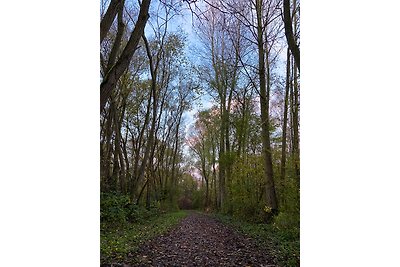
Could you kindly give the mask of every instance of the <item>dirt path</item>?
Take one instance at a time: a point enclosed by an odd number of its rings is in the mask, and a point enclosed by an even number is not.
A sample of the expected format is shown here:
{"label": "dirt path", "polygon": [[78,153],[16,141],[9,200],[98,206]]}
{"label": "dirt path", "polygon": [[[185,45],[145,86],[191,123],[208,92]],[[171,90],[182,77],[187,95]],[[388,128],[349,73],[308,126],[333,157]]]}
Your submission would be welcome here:
{"label": "dirt path", "polygon": [[188,216],[181,221],[178,226],[167,234],[160,236],[141,246],[138,252],[139,263],[134,266],[258,266],[271,267],[276,266],[271,258],[266,253],[266,251],[256,246],[252,240],[241,235],[211,217],[197,213],[191,212]]}

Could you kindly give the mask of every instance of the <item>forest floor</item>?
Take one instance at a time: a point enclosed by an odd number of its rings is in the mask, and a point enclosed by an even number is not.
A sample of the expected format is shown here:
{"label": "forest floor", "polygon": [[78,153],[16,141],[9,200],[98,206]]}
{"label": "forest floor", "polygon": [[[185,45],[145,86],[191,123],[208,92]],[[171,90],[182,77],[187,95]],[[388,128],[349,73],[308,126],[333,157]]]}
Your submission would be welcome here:
{"label": "forest floor", "polygon": [[135,254],[128,258],[129,263],[123,264],[103,265],[106,266],[122,266],[126,267],[131,266],[263,266],[267,267],[277,266],[273,257],[269,255],[267,248],[261,248],[250,238],[237,232],[230,227],[220,222],[214,218],[197,212],[189,212],[189,215],[180,221],[178,225],[168,232],[157,237],[141,245]]}

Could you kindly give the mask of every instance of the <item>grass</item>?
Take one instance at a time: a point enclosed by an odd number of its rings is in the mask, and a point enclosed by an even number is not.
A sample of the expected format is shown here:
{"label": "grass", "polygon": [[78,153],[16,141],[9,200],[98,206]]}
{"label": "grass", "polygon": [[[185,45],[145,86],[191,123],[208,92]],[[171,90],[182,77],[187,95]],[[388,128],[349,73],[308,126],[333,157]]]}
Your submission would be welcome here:
{"label": "grass", "polygon": [[260,223],[260,224],[246,222],[233,218],[234,217],[218,214],[214,214],[213,217],[222,222],[232,227],[243,234],[254,239],[261,247],[265,248],[267,252],[276,260],[279,266],[284,267],[293,267],[300,266],[300,233],[298,228],[291,228],[281,229],[273,225]]}
{"label": "grass", "polygon": [[101,224],[101,239],[100,241],[101,263],[122,263],[132,259],[130,256],[136,252],[140,244],[147,240],[164,233],[171,229],[174,226],[183,218],[188,214],[184,211],[178,211],[176,212],[166,213],[153,217],[146,221],[139,223],[127,223],[122,226],[116,227],[109,225]]}

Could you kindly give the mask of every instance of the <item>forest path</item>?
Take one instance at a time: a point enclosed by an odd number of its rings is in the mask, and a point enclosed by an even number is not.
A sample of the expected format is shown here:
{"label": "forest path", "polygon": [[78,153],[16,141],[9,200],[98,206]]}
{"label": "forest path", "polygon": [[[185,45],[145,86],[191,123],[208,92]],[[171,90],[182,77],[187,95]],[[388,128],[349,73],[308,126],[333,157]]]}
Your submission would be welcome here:
{"label": "forest path", "polygon": [[258,266],[271,267],[276,266],[271,258],[267,255],[265,250],[257,246],[254,241],[238,233],[229,227],[206,215],[195,212],[190,212],[188,216],[181,221],[175,228],[168,233],[160,236],[141,246],[137,254],[139,261],[135,266]]}

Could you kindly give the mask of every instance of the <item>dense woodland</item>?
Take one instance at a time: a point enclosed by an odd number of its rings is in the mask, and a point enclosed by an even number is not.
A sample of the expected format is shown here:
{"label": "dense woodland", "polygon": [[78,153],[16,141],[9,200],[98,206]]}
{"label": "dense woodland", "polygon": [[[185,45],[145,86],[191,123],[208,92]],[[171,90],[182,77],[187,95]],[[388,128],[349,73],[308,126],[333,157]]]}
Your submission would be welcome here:
{"label": "dense woodland", "polygon": [[[249,1],[231,0],[222,1],[152,0],[133,1],[125,0],[101,1],[100,48],[101,81],[100,122],[101,207],[101,222],[120,220],[136,221],[140,210],[167,212],[181,208],[216,212],[255,222],[273,223],[282,227],[299,227],[300,161],[299,113],[300,109],[300,26],[300,9],[298,0],[253,0]],[[178,24],[191,23],[195,42]],[[205,98],[213,105],[209,108],[201,108]],[[190,120],[189,112],[195,112],[194,121]],[[121,216],[118,206],[126,211]]]}

